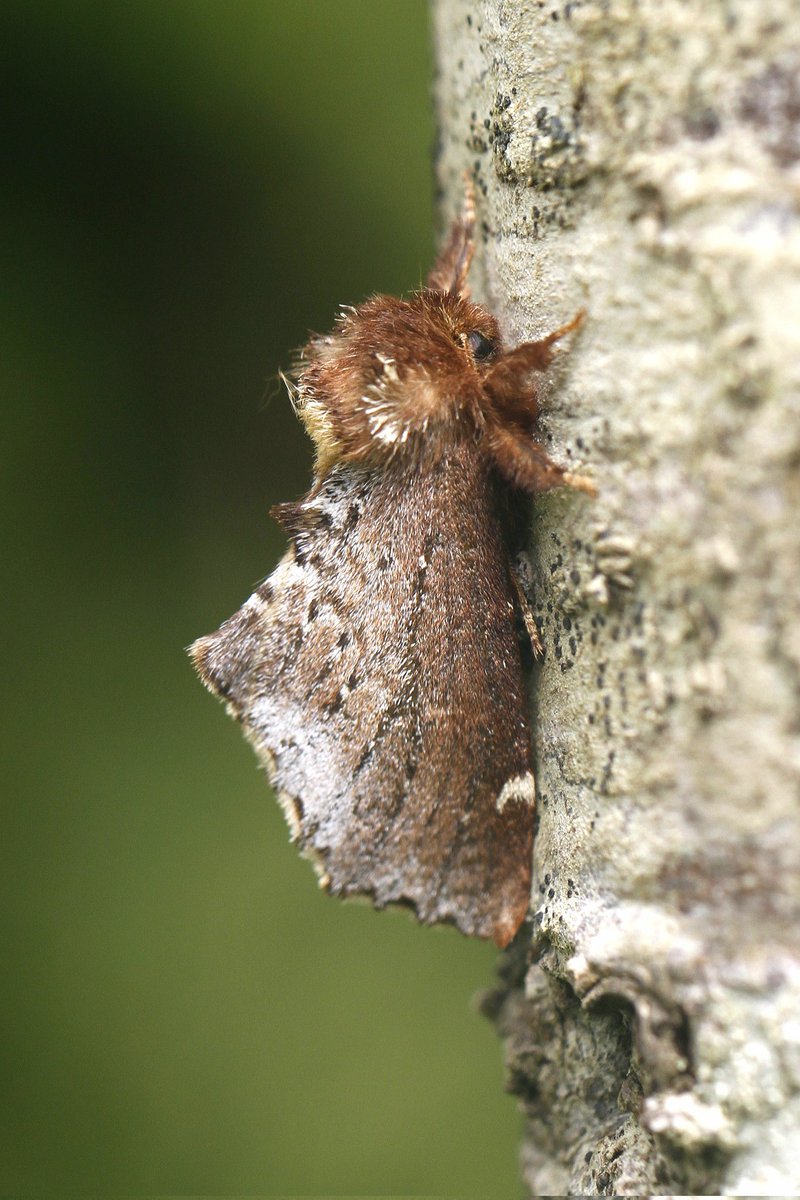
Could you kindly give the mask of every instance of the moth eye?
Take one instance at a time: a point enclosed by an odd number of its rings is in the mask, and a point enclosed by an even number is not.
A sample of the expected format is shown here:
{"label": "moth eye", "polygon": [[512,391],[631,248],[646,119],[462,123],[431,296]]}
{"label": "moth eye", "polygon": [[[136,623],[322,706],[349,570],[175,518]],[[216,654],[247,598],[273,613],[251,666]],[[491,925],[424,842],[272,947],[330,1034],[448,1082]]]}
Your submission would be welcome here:
{"label": "moth eye", "polygon": [[495,343],[476,330],[468,334],[467,340],[475,360],[484,361],[490,358],[495,353]]}

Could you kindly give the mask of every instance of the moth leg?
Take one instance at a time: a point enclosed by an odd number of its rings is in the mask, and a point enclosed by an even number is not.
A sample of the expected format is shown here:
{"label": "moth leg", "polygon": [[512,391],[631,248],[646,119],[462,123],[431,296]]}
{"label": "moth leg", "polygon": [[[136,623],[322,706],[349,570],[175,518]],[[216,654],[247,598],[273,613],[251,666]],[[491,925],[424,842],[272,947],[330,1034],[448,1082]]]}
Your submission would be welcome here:
{"label": "moth leg", "polygon": [[562,338],[583,325],[586,311],[582,309],[568,322],[538,341],[526,342],[503,354],[485,375],[484,386],[499,413],[503,413],[507,419],[522,424],[535,421],[538,412],[537,393],[529,378],[531,372],[544,372],[554,359],[554,346]]}
{"label": "moth leg", "polygon": [[594,496],[598,493],[592,481],[585,476],[573,474],[552,460],[542,446],[531,440],[522,431],[494,421],[487,431],[490,451],[498,467],[509,483],[531,494],[566,485]]}
{"label": "moth leg", "polygon": [[544,656],[544,647],[529,599],[529,594],[531,581],[530,574],[530,564],[526,556],[521,554],[511,562],[511,578],[520,612],[532,649],[534,658],[540,661]]}
{"label": "moth leg", "polygon": [[531,369],[544,370],[553,361],[553,346],[566,335],[578,329],[583,325],[586,315],[586,309],[580,309],[571,320],[536,342],[523,343],[524,348],[531,352],[531,358],[537,358],[536,366],[531,362]]}

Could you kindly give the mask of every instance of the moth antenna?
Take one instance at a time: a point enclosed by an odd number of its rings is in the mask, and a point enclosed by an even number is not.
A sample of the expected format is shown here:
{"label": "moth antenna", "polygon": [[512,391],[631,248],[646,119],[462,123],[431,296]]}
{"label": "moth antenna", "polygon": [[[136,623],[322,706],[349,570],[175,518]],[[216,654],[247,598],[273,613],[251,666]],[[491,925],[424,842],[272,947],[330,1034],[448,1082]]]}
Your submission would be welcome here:
{"label": "moth antenna", "polygon": [[462,212],[462,220],[470,235],[474,232],[476,217],[476,194],[474,181],[470,172],[466,169],[463,173],[464,191],[465,191],[464,200],[464,204]]}
{"label": "moth antenna", "polygon": [[474,183],[469,173],[464,172],[465,199],[461,215],[454,220],[447,240],[427,278],[427,287],[433,290],[448,292],[458,295],[465,299],[471,298],[467,279],[474,252],[474,234],[476,215]]}

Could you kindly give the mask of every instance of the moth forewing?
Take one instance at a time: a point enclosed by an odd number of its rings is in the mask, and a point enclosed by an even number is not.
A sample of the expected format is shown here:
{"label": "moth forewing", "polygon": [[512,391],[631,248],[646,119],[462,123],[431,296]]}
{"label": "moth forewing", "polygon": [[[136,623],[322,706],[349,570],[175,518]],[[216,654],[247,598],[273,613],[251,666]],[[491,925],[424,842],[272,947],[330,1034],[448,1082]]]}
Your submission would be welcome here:
{"label": "moth forewing", "polygon": [[467,933],[507,942],[525,915],[529,899],[533,792],[520,781],[532,780],[527,705],[504,542],[495,511],[493,478],[474,444],[466,440],[409,479],[401,464],[374,470],[334,469],[295,518],[307,526],[298,532],[296,546],[272,576],[216,634],[202,640],[196,658],[206,685],[226,699],[268,770],[299,845],[314,860],[326,886],[336,895],[369,894],[377,906],[408,902],[423,922],[451,922]]}

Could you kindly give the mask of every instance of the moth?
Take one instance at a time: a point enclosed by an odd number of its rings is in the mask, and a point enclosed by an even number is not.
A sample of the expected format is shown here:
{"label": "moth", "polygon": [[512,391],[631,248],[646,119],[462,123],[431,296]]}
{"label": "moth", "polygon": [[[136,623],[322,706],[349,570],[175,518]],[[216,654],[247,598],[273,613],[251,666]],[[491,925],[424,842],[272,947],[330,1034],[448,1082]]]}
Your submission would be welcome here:
{"label": "moth", "polygon": [[273,509],[291,544],[274,572],[217,632],[196,641],[189,651],[202,680],[241,724],[272,782],[300,851],[318,868],[321,886],[336,896],[367,895],[377,907],[408,904],[423,923],[452,923],[465,933],[507,945],[528,913],[535,795],[530,728],[518,615],[539,651],[538,632],[512,563],[512,497],[565,485],[591,492],[591,483],[554,462],[536,439],[537,401],[533,375],[549,366],[556,341],[579,326],[583,313],[544,338],[506,349],[495,317],[471,299],[467,279],[474,246],[475,204],[471,190],[424,287],[404,300],[381,295],[341,312],[330,335],[311,337],[289,385],[294,407],[315,445],[312,488],[303,499]]}

